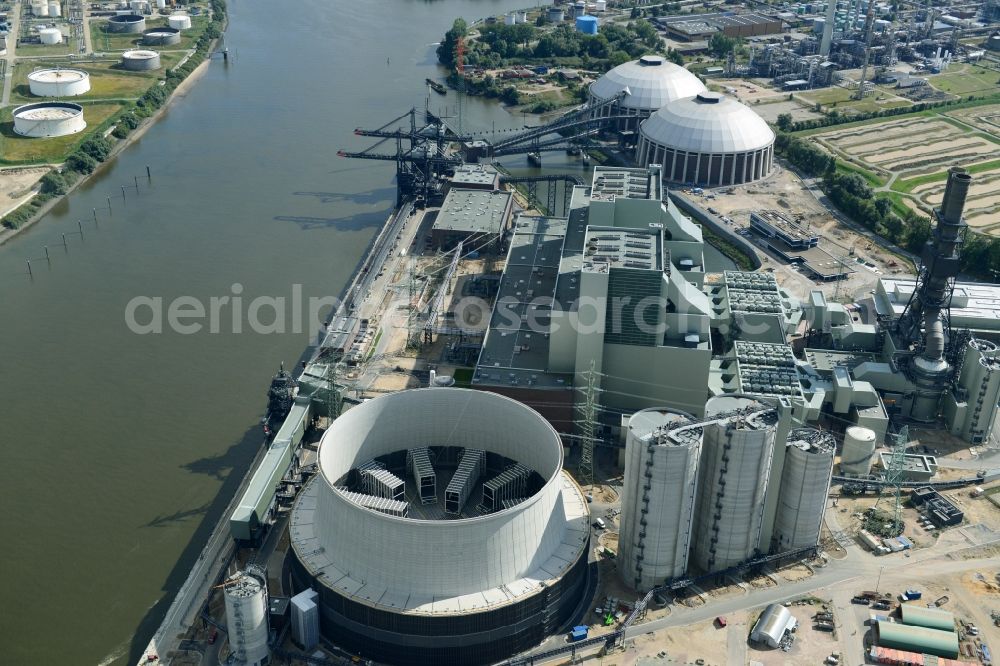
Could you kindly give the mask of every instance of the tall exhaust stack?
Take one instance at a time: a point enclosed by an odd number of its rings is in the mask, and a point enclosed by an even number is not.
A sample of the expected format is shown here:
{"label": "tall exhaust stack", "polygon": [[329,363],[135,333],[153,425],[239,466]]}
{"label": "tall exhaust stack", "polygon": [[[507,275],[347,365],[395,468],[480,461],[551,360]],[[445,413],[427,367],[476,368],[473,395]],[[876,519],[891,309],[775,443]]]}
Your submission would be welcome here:
{"label": "tall exhaust stack", "polygon": [[837,0],[828,0],[826,15],[820,48],[820,54],[824,56],[829,56],[832,43],[832,39],[837,7]]}
{"label": "tall exhaust stack", "polygon": [[938,410],[938,404],[950,378],[952,369],[945,357],[946,345],[948,341],[948,313],[956,276],[959,271],[959,253],[967,226],[963,219],[963,211],[973,177],[963,169],[953,166],[949,171],[946,188],[941,206],[935,210],[936,226],[932,237],[925,246],[922,258],[922,264],[913,295],[898,323],[898,329],[905,342],[917,346],[917,354],[910,363],[909,372],[917,388],[911,414],[913,419],[929,422],[935,420]]}

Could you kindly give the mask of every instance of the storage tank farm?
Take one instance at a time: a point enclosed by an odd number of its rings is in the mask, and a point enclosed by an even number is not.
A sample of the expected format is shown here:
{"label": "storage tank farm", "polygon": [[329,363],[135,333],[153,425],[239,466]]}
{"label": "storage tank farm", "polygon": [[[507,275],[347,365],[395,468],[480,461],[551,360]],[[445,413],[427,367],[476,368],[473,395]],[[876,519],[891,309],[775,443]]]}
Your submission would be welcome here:
{"label": "storage tank farm", "polygon": [[268,612],[269,604],[267,590],[266,574],[257,567],[250,567],[245,571],[239,572],[223,583],[226,613],[227,632],[231,653],[239,665],[260,666],[267,663],[269,657],[268,640]]}
{"label": "storage tank farm", "polygon": [[638,590],[647,590],[667,580],[682,577],[687,569],[688,553],[698,475],[698,463],[701,446],[701,428],[687,428],[694,418],[690,414],[668,409],[648,409],[636,413],[629,419],[626,441],[622,510],[619,534],[619,560],[623,579]]}
{"label": "storage tank farm", "polygon": [[865,477],[870,474],[877,446],[877,437],[875,432],[868,428],[860,426],[851,426],[846,429],[841,457],[840,470],[844,476]]}
{"label": "storage tank farm", "polygon": [[693,525],[690,564],[693,569],[702,572],[720,571],[749,559],[758,550],[764,517],[764,501],[769,479],[777,429],[778,413],[773,407],[746,397],[736,396],[723,396],[710,399],[706,405],[706,418],[726,413],[738,412],[732,417],[706,423],[704,427],[695,514]]}
{"label": "storage tank farm", "polygon": [[786,445],[772,539],[772,552],[785,552],[817,545],[831,481],[836,443],[831,434],[810,428],[797,428],[790,433]]}

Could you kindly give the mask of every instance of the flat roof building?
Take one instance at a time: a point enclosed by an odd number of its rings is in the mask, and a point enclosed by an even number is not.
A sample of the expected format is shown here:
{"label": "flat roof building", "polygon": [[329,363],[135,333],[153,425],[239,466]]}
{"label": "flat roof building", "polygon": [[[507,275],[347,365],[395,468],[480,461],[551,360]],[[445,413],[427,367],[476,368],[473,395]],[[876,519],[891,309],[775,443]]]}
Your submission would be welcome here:
{"label": "flat roof building", "polygon": [[755,13],[736,14],[726,13],[717,13],[713,14],[702,14],[674,16],[658,19],[657,23],[666,31],[669,37],[687,41],[710,38],[714,34],[719,32],[728,37],[749,37],[781,33],[783,29],[782,20],[778,17]]}
{"label": "flat roof building", "polygon": [[700,228],[681,214],[671,202],[663,203],[659,166],[646,169],[596,168],[591,186],[574,189],[568,218],[519,217],[514,225],[507,262],[472,384],[534,403],[560,429],[573,429],[573,404],[592,367],[601,375],[602,405],[639,409],[669,403],[696,414],[704,408],[711,349],[709,330],[711,306],[701,288],[704,278],[703,241]]}
{"label": "flat roof building", "polygon": [[769,238],[777,238],[784,242],[787,246],[793,249],[805,249],[818,246],[819,236],[789,219],[778,211],[770,210],[761,210],[750,212],[750,226],[759,233]]}
{"label": "flat roof building", "polygon": [[508,191],[454,188],[449,190],[433,224],[431,232],[432,241],[436,247],[448,249],[460,242],[473,245],[493,242],[506,233],[509,228],[512,210],[512,193]]}

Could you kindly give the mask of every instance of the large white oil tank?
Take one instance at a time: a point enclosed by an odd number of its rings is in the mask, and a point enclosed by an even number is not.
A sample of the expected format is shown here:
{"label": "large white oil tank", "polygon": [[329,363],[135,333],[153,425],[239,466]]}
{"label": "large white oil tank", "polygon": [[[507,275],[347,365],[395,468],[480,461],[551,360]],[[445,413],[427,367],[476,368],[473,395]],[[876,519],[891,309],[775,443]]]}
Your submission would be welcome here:
{"label": "large white oil tank", "polygon": [[618,562],[624,582],[638,590],[645,591],[668,580],[682,577],[686,572],[698,474],[698,464],[702,433],[700,428],[690,426],[692,416],[672,410],[652,408],[635,413],[629,420],[626,441]]}
{"label": "large white oil tank", "polygon": [[130,8],[134,13],[139,14],[143,14],[149,11],[149,3],[145,0],[132,0],[130,3]]}
{"label": "large white oil tank", "polygon": [[156,0],[156,6],[158,9],[162,9],[166,7],[166,0]]}
{"label": "large white oil tank", "polygon": [[505,25],[512,25],[516,24],[516,12],[509,12],[505,17]]}
{"label": "large white oil tank", "polygon": [[169,27],[180,30],[191,29],[191,19],[189,15],[183,14],[175,14],[168,17],[168,23]]}
{"label": "large white oil tank", "polygon": [[596,0],[595,7],[596,12],[602,12],[606,11],[607,7],[607,0]]}
{"label": "large white oil tank", "polygon": [[28,76],[29,87],[32,95],[43,97],[69,97],[84,94],[90,90],[89,73],[80,70],[68,69],[41,69],[31,72]]}
{"label": "large white oil tank", "polygon": [[42,44],[47,45],[54,45],[62,43],[62,32],[57,28],[52,28],[46,28],[39,31],[39,36]]}
{"label": "large white oil tank", "polygon": [[13,111],[14,125],[14,131],[19,135],[38,138],[64,136],[82,131],[86,126],[83,113],[83,109],[80,105],[67,102],[42,102],[20,106]]}
{"label": "large white oil tank", "polygon": [[32,14],[37,17],[48,17],[49,13],[48,2],[43,1],[32,5]]}
{"label": "large white oil tank", "polygon": [[516,22],[520,24],[527,23],[528,18],[526,11],[518,11],[516,14]]}
{"label": "large white oil tank", "polygon": [[846,429],[843,448],[841,457],[840,470],[843,475],[861,477],[870,474],[871,469],[877,444],[877,437],[874,431],[868,428],[859,426],[851,426]]}
{"label": "large white oil tank", "polygon": [[773,408],[745,397],[723,396],[723,400],[712,398],[706,405],[706,417],[714,419],[705,424],[699,473],[698,489],[689,559],[691,567],[702,572],[720,571],[751,558],[759,548],[766,494],[773,455],[778,415]]}
{"label": "large white oil tank", "polygon": [[224,583],[227,630],[231,652],[241,664],[249,666],[259,666],[267,661],[269,656],[268,643],[268,598],[266,586],[266,578],[262,572],[248,568],[247,572],[239,572]]}
{"label": "large white oil tank", "polygon": [[57,1],[49,1],[47,5],[49,17],[61,17],[61,4]]}
{"label": "large white oil tank", "polygon": [[832,435],[809,428],[800,428],[792,431],[789,435],[785,450],[785,456],[778,493],[778,502],[772,539],[772,552],[779,553],[811,547],[818,544],[823,516],[826,508],[834,460],[836,444]]}

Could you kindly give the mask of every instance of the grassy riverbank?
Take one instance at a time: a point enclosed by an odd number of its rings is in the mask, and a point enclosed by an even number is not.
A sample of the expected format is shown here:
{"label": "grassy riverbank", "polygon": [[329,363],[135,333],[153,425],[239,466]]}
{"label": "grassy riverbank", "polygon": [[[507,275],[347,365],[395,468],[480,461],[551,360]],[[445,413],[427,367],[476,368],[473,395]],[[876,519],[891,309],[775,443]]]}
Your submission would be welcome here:
{"label": "grassy riverbank", "polygon": [[756,267],[756,262],[737,246],[714,232],[706,225],[702,225],[702,232],[704,240],[711,245],[736,264],[739,270],[746,271],[753,271]]}

